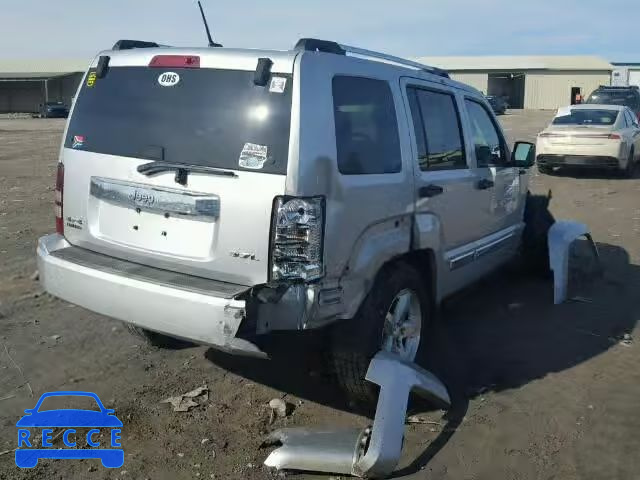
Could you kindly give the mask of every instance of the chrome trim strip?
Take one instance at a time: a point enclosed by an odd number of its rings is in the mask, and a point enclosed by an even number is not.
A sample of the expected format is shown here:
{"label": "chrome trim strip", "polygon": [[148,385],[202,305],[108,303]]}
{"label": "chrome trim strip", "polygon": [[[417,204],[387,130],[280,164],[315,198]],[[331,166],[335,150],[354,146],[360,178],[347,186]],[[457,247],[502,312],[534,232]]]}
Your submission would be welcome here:
{"label": "chrome trim strip", "polygon": [[449,266],[450,270],[454,270],[460,268],[469,264],[481,257],[494,252],[498,250],[514,236],[516,232],[512,231],[497,239],[477,247],[474,247],[456,256],[449,259]]}
{"label": "chrome trim strip", "polygon": [[195,219],[214,221],[219,217],[220,209],[220,198],[215,195],[136,183],[98,177],[91,177],[90,193],[93,197],[109,203],[127,208],[186,216]]}

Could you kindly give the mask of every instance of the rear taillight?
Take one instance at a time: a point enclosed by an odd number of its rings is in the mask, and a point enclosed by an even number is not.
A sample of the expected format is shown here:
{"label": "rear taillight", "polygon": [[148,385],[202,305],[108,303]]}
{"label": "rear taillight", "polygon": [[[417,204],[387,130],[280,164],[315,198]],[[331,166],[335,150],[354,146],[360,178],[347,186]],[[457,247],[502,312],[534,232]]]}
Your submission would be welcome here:
{"label": "rear taillight", "polygon": [[323,255],[324,201],[323,197],[297,198],[277,197],[274,202],[271,247],[271,281],[293,280],[312,281],[320,278],[324,275]]}
{"label": "rear taillight", "polygon": [[176,55],[158,55],[153,57],[148,67],[161,67],[184,68],[200,68],[200,56]]}
{"label": "rear taillight", "polygon": [[57,169],[55,191],[55,197],[54,201],[55,207],[55,213],[56,233],[63,235],[64,233],[63,210],[63,202],[64,180],[64,166],[62,163],[58,163]]}
{"label": "rear taillight", "polygon": [[608,139],[619,140],[621,139],[621,136],[618,134],[609,134],[607,137]]}

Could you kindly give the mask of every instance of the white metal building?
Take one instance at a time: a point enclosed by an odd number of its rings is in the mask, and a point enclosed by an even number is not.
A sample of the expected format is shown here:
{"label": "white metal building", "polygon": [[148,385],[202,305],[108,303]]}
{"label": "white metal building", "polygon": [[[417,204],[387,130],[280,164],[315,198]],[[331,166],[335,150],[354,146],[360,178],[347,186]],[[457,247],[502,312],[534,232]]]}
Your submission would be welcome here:
{"label": "white metal building", "polygon": [[471,85],[486,94],[506,97],[511,108],[542,109],[554,109],[571,104],[578,92],[585,98],[600,85],[610,85],[613,66],[605,60],[595,56],[497,56],[485,57],[420,57],[418,61],[447,70],[454,79]]}
{"label": "white metal building", "polygon": [[89,64],[89,60],[8,60],[0,60],[0,113],[34,113],[39,111],[39,105],[49,101],[61,101],[69,106],[84,72]]}
{"label": "white metal building", "polygon": [[640,63],[628,63],[612,62],[612,63],[614,69],[612,73],[612,85],[617,86],[625,86],[634,85],[640,87]]}

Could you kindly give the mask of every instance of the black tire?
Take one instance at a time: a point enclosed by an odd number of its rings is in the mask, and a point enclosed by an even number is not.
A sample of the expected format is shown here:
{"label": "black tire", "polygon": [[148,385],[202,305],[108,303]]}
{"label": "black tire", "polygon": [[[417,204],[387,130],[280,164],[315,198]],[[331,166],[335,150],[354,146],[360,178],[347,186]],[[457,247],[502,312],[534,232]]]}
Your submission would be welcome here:
{"label": "black tire", "polygon": [[629,157],[626,168],[621,171],[621,173],[623,177],[628,179],[633,178],[635,167],[634,157],[635,157],[634,149],[632,148],[630,152]]}
{"label": "black tire", "polygon": [[173,350],[172,349],[178,350],[195,346],[196,345],[191,342],[144,329],[128,323],[125,323],[126,326],[130,333],[143,339],[148,344],[160,348]]}
{"label": "black tire", "polygon": [[381,348],[385,317],[396,295],[403,290],[408,289],[416,292],[420,305],[422,318],[420,343],[416,357],[420,357],[431,325],[432,309],[432,301],[430,292],[422,276],[413,268],[402,262],[398,262],[381,269],[371,290],[363,302],[355,318],[340,322],[332,328],[329,349],[326,356],[327,365],[334,376],[337,383],[352,405],[368,413],[374,411],[377,400],[378,388],[366,380],[365,376],[371,359]]}
{"label": "black tire", "polygon": [[542,174],[551,175],[553,172],[553,168],[548,166],[546,166],[538,165],[538,171]]}
{"label": "black tire", "polygon": [[544,276],[550,275],[548,242],[547,235],[550,228],[555,223],[555,219],[549,209],[549,205],[551,200],[551,191],[547,196],[541,195],[533,195],[529,192],[527,195],[524,214],[525,227],[522,235],[521,252],[525,267],[530,272]]}

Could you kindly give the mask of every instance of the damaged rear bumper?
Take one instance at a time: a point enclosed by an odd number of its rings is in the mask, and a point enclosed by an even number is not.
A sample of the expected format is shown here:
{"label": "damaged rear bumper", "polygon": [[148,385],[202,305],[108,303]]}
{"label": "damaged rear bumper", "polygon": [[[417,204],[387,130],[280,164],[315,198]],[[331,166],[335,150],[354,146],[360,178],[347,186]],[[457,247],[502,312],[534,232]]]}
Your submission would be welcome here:
{"label": "damaged rear bumper", "polygon": [[[220,282],[200,283],[181,283],[167,280],[167,272],[126,262],[72,246],[60,235],[52,234],[39,239],[37,250],[38,267],[42,286],[50,294],[98,313],[133,324],[142,328],[212,346],[229,352],[259,356],[266,356],[255,344],[236,336],[246,314],[245,300],[237,300],[237,295],[251,287],[226,284]],[[145,269],[145,276],[140,274],[140,269]],[[150,271],[154,276],[153,280],[149,278]]]}

